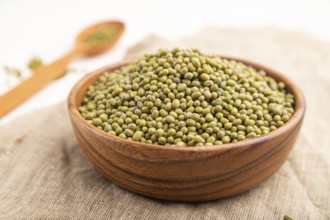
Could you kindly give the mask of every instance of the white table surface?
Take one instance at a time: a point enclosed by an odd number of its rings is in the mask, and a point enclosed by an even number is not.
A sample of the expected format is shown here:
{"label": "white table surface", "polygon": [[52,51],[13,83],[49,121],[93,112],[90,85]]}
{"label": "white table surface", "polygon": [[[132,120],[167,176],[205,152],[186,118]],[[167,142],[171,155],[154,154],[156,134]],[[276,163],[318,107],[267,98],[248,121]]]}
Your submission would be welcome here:
{"label": "white table surface", "polygon": [[89,71],[120,60],[127,49],[147,35],[153,33],[171,39],[179,39],[195,33],[207,26],[228,27],[257,27],[269,25],[277,26],[291,30],[296,30],[308,33],[322,39],[330,40],[330,0],[315,0],[311,1],[293,0],[280,0],[274,1],[252,0],[246,1],[176,0],[157,1],[153,0],[91,0],[87,1],[77,0],[0,0],[0,95],[18,83],[17,79],[8,77],[1,66],[6,65],[16,67],[23,71],[24,76],[28,77],[29,71],[26,65],[31,56],[40,56],[46,64],[61,56],[72,48],[76,34],[85,27],[96,22],[111,19],[119,19],[125,22],[127,27],[124,37],[120,41],[113,49],[99,56],[91,58],[81,58],[74,61],[69,67],[78,70],[78,72],[69,74],[47,86],[43,90],[6,116],[0,120],[0,124],[4,124],[17,116],[45,106],[52,105],[65,99],[74,83]]}

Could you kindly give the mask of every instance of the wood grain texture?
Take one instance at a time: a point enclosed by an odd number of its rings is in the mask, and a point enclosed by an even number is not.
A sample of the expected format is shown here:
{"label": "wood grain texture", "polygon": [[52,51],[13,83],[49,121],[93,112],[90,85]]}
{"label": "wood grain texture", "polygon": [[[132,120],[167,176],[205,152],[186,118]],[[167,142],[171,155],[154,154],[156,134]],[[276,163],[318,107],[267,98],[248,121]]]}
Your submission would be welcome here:
{"label": "wood grain texture", "polygon": [[[60,77],[64,75],[67,69],[68,64],[75,58],[82,55],[86,56],[90,56],[102,53],[111,48],[119,39],[122,35],[125,27],[124,24],[118,21],[110,21],[106,22],[99,23],[88,28],[78,35],[76,41],[76,45],[74,49],[66,55],[50,64],[46,66],[42,66],[36,69],[31,76],[20,84],[9,91],[0,97],[0,118],[4,116],[35,94],[44,87],[51,82]],[[118,27],[119,32],[109,40],[101,44],[90,44],[86,43],[86,38],[91,34],[103,27],[110,27]]]}
{"label": "wood grain texture", "polygon": [[139,194],[154,198],[175,201],[205,201],[229,197],[246,191],[258,185],[278,170],[286,160],[296,140],[303,121],[305,110],[305,101],[303,95],[294,83],[283,75],[271,69],[249,61],[228,57],[220,56],[224,58],[238,60],[257,69],[262,69],[274,78],[285,82],[288,90],[295,95],[295,112],[291,119],[279,129],[262,136],[238,142],[218,146],[196,147],[172,147],[148,144],[131,141],[110,135],[87,123],[82,117],[77,109],[89,86],[95,82],[100,74],[106,71],[111,71],[127,64],[133,60],[125,60],[117,64],[109,66],[91,73],[87,75],[74,86],[68,98],[69,113],[75,134],[82,149],[99,172],[112,181],[123,188]]}

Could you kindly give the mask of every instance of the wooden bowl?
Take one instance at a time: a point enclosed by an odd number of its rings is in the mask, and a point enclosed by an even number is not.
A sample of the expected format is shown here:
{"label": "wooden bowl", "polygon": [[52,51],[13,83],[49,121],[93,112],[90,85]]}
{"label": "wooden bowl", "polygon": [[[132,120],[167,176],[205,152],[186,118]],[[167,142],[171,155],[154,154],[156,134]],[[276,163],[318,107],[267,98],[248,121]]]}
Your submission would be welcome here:
{"label": "wooden bowl", "polygon": [[260,184],[278,170],[286,160],[296,140],[303,121],[305,110],[305,101],[302,93],[292,81],[276,71],[252,62],[244,60],[221,56],[223,58],[240,61],[257,69],[264,69],[269,76],[286,83],[288,91],[295,95],[295,112],[291,119],[280,128],[267,134],[254,138],[219,146],[191,147],[173,147],[148,144],[126,140],[109,134],[87,123],[77,110],[89,86],[95,83],[100,74],[106,71],[112,71],[133,61],[127,60],[95,71],[85,76],[73,87],[68,98],[69,113],[75,134],[82,149],[98,171],[117,185],[132,192],[154,198],[175,201],[204,201],[218,199],[235,195],[246,191]]}

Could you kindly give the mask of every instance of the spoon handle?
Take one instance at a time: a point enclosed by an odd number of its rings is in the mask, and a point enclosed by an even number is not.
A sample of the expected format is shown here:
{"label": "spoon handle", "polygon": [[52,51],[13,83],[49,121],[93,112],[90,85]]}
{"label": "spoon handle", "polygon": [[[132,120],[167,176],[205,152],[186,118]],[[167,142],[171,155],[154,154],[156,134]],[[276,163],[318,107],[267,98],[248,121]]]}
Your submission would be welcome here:
{"label": "spoon handle", "polygon": [[42,66],[36,69],[30,77],[17,86],[12,89],[8,92],[1,96],[0,97],[0,118],[7,114],[25,101],[49,83],[54,80],[65,74],[65,72],[70,61],[76,57],[80,53],[76,50],[72,51],[63,57],[50,64],[46,66]]}

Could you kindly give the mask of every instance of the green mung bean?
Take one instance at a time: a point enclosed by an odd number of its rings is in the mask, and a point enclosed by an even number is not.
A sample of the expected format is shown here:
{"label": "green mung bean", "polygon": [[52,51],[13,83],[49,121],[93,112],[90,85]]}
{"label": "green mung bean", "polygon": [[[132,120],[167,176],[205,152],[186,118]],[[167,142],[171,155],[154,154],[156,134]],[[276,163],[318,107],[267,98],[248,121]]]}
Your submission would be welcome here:
{"label": "green mung bean", "polygon": [[92,44],[100,44],[110,40],[112,38],[119,32],[119,28],[115,26],[111,26],[113,27],[103,27],[97,30],[93,33],[88,36],[87,35],[86,41],[87,43]]}

